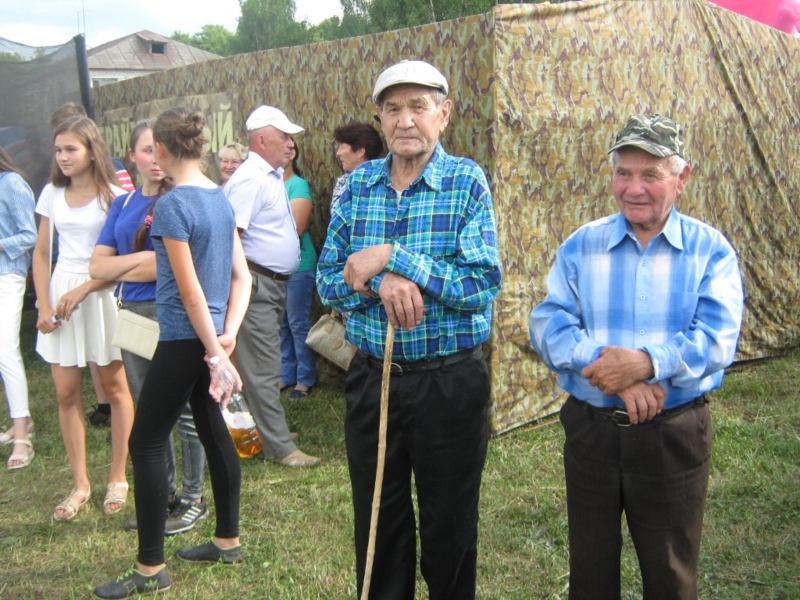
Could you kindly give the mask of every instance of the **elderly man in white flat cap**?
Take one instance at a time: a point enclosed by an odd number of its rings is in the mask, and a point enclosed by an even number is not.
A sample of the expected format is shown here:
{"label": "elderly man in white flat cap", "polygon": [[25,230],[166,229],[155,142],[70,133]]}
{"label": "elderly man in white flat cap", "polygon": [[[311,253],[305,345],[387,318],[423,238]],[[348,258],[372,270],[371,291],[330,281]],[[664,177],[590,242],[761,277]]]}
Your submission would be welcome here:
{"label": "elderly man in white flat cap", "polygon": [[493,301],[500,289],[501,275],[492,201],[486,176],[472,160],[447,155],[438,139],[448,124],[452,105],[446,79],[433,65],[420,61],[404,61],[386,69],[378,78],[372,95],[390,153],[385,159],[373,160],[353,172],[333,214],[318,265],[318,290],[324,303],[342,311],[352,311],[346,325],[348,338],[358,349],[345,378],[346,413],[345,434],[354,505],[358,588],[362,592],[375,476],[384,343],[389,321],[398,329],[394,339],[385,470],[369,598],[414,600],[416,573],[416,525],[412,495],[412,474],[416,489],[421,547],[421,569],[431,600],[467,600],[475,598],[479,488],[487,450],[490,380],[481,346],[489,337]]}
{"label": "elderly man in white flat cap", "polygon": [[249,156],[223,188],[232,205],[253,282],[249,306],[238,336],[236,356],[238,369],[243,381],[243,394],[261,436],[265,458],[288,467],[309,467],[320,463],[319,458],[307,455],[298,449],[291,437],[280,400],[279,383],[281,360],[279,338],[286,300],[286,282],[298,267],[300,256],[299,239],[282,176],[283,168],[290,159],[293,142],[290,136],[301,133],[304,129],[290,121],[282,111],[272,106],[259,106],[246,121],[249,138]]}

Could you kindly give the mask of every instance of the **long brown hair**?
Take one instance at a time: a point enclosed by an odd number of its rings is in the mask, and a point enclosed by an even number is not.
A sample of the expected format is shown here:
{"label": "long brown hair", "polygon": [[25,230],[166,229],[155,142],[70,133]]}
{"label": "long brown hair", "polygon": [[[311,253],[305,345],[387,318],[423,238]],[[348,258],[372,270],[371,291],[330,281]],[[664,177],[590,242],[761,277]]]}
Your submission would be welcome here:
{"label": "long brown hair", "polygon": [[0,172],[13,172],[22,177],[29,186],[30,188],[30,182],[25,174],[15,163],[8,153],[0,145]]}
{"label": "long brown hair", "polygon": [[[102,209],[107,212],[115,196],[111,189],[112,185],[119,186],[115,168],[111,159],[106,143],[95,123],[87,117],[75,117],[62,122],[54,131],[54,140],[59,135],[65,133],[71,133],[78,137],[81,143],[86,147],[93,157],[91,164],[93,179],[98,191],[98,201]],[[68,187],[71,183],[71,177],[64,175],[54,156],[51,174],[51,182],[58,187]]]}
{"label": "long brown hair", "polygon": [[[152,218],[155,206],[159,198],[174,188],[174,181],[168,176],[161,179],[157,192],[153,197],[146,216]],[[145,131],[152,130],[153,124],[152,120],[148,120],[138,123],[132,130],[129,139],[129,151],[134,153],[140,137]],[[134,236],[133,252],[139,252],[144,250],[148,237],[149,224],[145,221],[137,230]]]}

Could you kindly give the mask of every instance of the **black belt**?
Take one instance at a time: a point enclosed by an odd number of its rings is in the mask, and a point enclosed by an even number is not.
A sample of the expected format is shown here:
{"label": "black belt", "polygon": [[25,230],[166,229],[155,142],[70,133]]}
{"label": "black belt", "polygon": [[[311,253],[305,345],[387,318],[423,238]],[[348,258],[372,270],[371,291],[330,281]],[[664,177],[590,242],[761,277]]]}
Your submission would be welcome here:
{"label": "black belt", "polygon": [[[617,407],[607,408],[599,408],[587,403],[585,403],[589,408],[591,413],[599,419],[611,422],[620,427],[627,427],[632,425],[630,418],[626,409]],[[705,395],[701,396],[693,400],[673,408],[665,410],[658,414],[652,420],[644,422],[658,422],[667,420],[679,415],[691,409],[706,405],[708,401]]]}
{"label": "black belt", "polygon": [[248,259],[247,264],[250,270],[255,272],[259,274],[278,281],[286,281],[290,279],[290,275],[283,274],[277,273],[267,268],[257,264]]}
{"label": "black belt", "polygon": [[[391,375],[401,376],[407,374],[427,371],[437,369],[460,362],[473,357],[482,357],[483,353],[480,345],[445,356],[427,360],[412,362],[391,362]],[[383,361],[375,358],[359,350],[358,354],[367,359],[368,363],[371,367],[379,370],[383,370]]]}

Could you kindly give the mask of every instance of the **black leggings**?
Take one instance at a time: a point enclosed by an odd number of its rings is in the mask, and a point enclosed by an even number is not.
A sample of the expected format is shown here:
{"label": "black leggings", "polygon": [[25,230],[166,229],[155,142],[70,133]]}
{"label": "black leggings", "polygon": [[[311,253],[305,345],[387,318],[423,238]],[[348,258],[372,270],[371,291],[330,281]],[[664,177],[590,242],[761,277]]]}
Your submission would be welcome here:
{"label": "black leggings", "polygon": [[135,417],[129,445],[134,471],[134,485],[139,544],[138,560],[142,565],[156,566],[164,563],[164,537],[168,492],[165,451],[169,436],[187,399],[191,407],[199,438],[205,449],[214,497],[217,517],[215,536],[222,538],[238,537],[241,475],[239,458],[220,411],[219,406],[209,395],[210,373],[204,360],[205,348],[199,339],[159,342],[143,385]]}

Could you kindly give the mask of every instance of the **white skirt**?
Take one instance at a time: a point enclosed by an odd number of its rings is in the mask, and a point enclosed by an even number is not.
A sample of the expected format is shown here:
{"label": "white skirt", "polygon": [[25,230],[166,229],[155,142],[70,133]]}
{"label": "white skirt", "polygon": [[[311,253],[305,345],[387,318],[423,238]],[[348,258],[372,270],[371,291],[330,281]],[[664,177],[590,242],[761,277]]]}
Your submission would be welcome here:
{"label": "white skirt", "polygon": [[[117,318],[117,309],[112,287],[91,293],[81,302],[79,310],[74,310],[69,321],[63,320],[61,327],[49,334],[38,333],[36,351],[46,362],[67,367],[73,366],[84,367],[90,362],[94,362],[101,366],[107,365],[116,360],[121,360],[120,349],[111,345]],[[88,274],[77,274],[60,272],[57,267],[51,278],[50,287],[50,306],[56,306],[62,295],[86,282],[90,279]]]}

